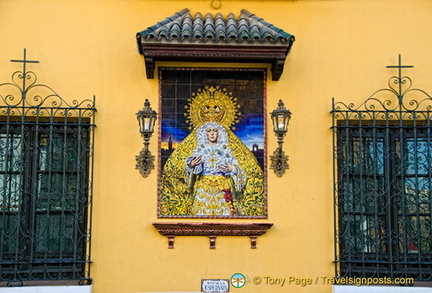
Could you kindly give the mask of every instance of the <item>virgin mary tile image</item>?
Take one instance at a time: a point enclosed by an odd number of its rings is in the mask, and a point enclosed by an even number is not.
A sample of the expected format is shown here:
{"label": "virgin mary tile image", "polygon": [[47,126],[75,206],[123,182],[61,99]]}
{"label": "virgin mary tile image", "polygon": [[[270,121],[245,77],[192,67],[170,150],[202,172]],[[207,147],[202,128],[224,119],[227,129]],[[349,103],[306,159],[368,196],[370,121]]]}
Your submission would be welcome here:
{"label": "virgin mary tile image", "polygon": [[[236,96],[217,86],[204,86],[193,93],[184,106],[185,123],[189,125],[190,131],[180,142],[176,142],[176,146],[163,163],[160,174],[159,193],[159,217],[165,217],[262,217],[266,216],[264,178],[263,169],[253,151],[257,144],[252,144],[251,149],[232,131],[242,118]],[[172,146],[172,134],[168,140]]]}

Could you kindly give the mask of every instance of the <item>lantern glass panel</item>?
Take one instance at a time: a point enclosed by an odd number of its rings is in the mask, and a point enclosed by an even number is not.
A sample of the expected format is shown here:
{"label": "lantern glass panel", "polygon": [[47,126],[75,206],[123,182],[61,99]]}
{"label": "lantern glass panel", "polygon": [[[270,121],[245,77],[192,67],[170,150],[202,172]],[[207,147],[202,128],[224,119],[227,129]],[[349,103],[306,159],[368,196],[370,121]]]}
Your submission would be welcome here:
{"label": "lantern glass panel", "polygon": [[281,113],[277,115],[277,127],[278,131],[286,131],[287,125],[287,116]]}

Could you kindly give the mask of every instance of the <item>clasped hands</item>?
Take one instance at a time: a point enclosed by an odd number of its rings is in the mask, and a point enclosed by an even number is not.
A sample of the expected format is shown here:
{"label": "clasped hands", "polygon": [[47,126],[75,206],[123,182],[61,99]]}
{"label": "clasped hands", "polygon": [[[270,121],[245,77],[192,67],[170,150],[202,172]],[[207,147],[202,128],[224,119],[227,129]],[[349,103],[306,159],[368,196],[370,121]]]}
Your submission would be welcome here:
{"label": "clasped hands", "polygon": [[[224,173],[228,173],[232,171],[233,169],[233,165],[227,162],[224,163],[217,166],[220,171]],[[192,159],[189,164],[190,167],[193,168],[198,165],[202,162],[202,156],[197,156],[199,157],[192,157]]]}

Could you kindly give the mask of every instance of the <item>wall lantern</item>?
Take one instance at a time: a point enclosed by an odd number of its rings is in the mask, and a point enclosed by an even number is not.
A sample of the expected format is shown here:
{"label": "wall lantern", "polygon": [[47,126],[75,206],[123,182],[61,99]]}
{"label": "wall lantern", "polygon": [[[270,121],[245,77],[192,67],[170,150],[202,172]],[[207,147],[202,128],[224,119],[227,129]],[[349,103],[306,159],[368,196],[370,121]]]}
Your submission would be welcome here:
{"label": "wall lantern", "polygon": [[285,108],[282,100],[279,100],[278,106],[275,110],[271,112],[271,116],[273,124],[273,129],[278,140],[278,147],[270,158],[271,162],[270,168],[274,170],[275,174],[280,178],[285,172],[285,170],[289,168],[288,161],[288,156],[285,155],[283,149],[282,151],[282,146],[284,142],[284,137],[288,130],[288,125],[292,114],[289,110]]}
{"label": "wall lantern", "polygon": [[150,103],[147,98],[144,103],[144,108],[137,113],[136,114],[140,129],[140,132],[144,140],[144,147],[136,158],[137,163],[135,168],[141,171],[140,172],[143,177],[147,177],[150,173],[151,169],[154,169],[154,156],[152,156],[149,150],[149,141],[154,131],[155,122],[157,118],[157,113],[150,108]]}

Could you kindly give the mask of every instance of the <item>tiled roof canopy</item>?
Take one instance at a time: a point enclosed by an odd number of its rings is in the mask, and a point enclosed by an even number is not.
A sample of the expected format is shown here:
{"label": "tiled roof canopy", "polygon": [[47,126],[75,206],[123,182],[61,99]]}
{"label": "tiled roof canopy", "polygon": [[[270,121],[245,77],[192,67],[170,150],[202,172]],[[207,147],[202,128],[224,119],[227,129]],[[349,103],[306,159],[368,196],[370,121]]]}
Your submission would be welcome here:
{"label": "tiled roof canopy", "polygon": [[282,73],[285,60],[295,39],[293,36],[274,26],[246,10],[242,10],[238,19],[231,12],[225,19],[219,12],[214,18],[210,13],[203,17],[201,13],[197,13],[193,17],[187,8],[136,34],[139,53],[144,55],[146,67],[147,78],[154,78],[155,61],[226,62],[272,63],[272,80],[278,80]]}

